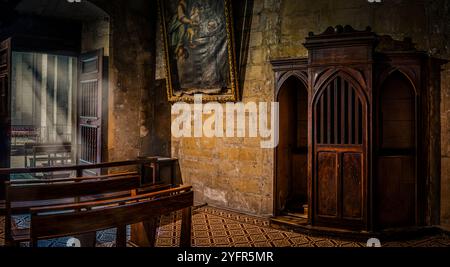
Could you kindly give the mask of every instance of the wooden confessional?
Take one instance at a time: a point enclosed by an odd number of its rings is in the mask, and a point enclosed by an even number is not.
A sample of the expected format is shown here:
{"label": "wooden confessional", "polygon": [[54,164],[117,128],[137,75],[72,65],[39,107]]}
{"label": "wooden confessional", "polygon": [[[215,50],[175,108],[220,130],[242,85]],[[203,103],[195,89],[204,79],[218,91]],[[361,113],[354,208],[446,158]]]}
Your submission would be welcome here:
{"label": "wooden confessional", "polygon": [[[310,33],[304,45],[309,51],[309,59],[286,59],[273,61],[276,81],[276,97],[280,103],[280,145],[276,152],[275,208],[278,216],[290,212],[286,203],[297,200],[301,202],[306,193],[308,212],[307,225],[367,231],[438,224],[439,204],[439,171],[440,154],[439,115],[440,67],[444,62],[430,57],[426,53],[417,51],[410,40],[396,41],[387,36],[378,36],[369,29],[357,31],[348,26],[329,27],[324,33],[317,35]],[[296,136],[307,136],[308,144],[302,151],[291,129],[307,129],[306,134]],[[307,159],[307,171],[303,171],[302,163],[296,162],[292,147],[297,148]],[[307,192],[301,195],[293,185],[307,181]],[[298,118],[302,113],[298,105],[305,105],[307,123]],[[307,102],[295,101],[301,93],[306,88]],[[292,87],[293,79],[298,81],[293,93],[283,91],[285,87]]]}

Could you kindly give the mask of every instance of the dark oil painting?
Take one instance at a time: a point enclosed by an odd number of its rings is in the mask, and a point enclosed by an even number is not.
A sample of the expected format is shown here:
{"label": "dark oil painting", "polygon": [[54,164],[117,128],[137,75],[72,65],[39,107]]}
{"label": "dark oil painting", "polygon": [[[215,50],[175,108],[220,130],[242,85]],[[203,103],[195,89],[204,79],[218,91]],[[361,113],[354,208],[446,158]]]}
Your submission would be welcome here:
{"label": "dark oil painting", "polygon": [[163,24],[166,55],[166,71],[168,78],[168,92],[170,102],[190,100],[194,94],[204,94],[204,99],[212,101],[236,101],[237,95],[236,65],[234,53],[233,34],[231,18],[231,8],[228,0],[166,0],[160,2]]}

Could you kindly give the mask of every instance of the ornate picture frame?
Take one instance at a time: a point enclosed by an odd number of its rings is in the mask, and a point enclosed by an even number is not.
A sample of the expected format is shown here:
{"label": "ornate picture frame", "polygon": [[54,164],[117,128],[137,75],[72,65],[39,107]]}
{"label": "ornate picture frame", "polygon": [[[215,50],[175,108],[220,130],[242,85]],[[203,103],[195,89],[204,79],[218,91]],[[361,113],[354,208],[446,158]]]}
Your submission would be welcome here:
{"label": "ornate picture frame", "polygon": [[240,101],[238,68],[236,60],[235,40],[232,7],[232,0],[159,0],[159,10],[162,26],[162,31],[164,42],[165,72],[166,70],[168,101],[172,103],[177,102],[193,102],[194,94],[203,94],[203,100],[207,102],[235,102]]}

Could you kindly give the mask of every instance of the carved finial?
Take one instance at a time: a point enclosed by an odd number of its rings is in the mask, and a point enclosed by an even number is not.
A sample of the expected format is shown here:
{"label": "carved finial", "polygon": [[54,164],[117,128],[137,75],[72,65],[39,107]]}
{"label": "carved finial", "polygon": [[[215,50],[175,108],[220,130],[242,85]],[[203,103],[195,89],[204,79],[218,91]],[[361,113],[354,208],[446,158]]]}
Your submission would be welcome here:
{"label": "carved finial", "polygon": [[[334,27],[329,27],[322,33],[317,35],[317,36],[324,35],[340,34],[345,33],[357,33],[370,32],[373,30],[369,26],[364,29],[366,30],[359,31],[354,29],[352,26],[348,25],[343,26],[341,25],[337,25]],[[311,37],[315,36],[315,34],[311,32],[309,35]]]}
{"label": "carved finial", "polygon": [[336,31],[335,30],[334,28],[330,26],[331,27],[329,27],[325,30],[326,31],[321,34],[332,34]]}
{"label": "carved finial", "polygon": [[346,33],[350,33],[355,31],[354,28],[349,25],[346,25],[344,28],[344,32]]}
{"label": "carved finial", "polygon": [[335,28],[335,33],[339,34],[337,33],[343,33],[344,29],[345,28],[341,25],[337,25]]}
{"label": "carved finial", "polygon": [[377,41],[377,35],[373,32],[372,32],[370,27],[368,27],[364,30],[355,30],[352,26],[348,25],[343,26],[341,25],[337,25],[333,27],[328,27],[323,33],[319,34],[309,33],[309,37],[307,37],[304,46],[308,49],[312,49],[318,47],[335,47],[339,44],[344,44],[363,43],[369,46],[374,47]]}

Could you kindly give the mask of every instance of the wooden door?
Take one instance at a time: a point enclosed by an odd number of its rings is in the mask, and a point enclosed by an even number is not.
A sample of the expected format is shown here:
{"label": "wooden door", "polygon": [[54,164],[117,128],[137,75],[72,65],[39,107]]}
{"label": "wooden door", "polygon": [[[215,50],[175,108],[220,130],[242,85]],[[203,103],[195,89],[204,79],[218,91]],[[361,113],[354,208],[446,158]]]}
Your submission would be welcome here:
{"label": "wooden door", "polygon": [[103,75],[103,50],[99,50],[90,53],[82,54],[79,59],[79,76],[78,99],[78,131],[79,145],[78,158],[79,164],[93,164],[102,162],[102,123]]}
{"label": "wooden door", "polygon": [[11,127],[10,104],[10,100],[11,58],[11,39],[8,39],[0,43],[0,152],[0,168],[9,168],[10,164],[10,133]]}
{"label": "wooden door", "polygon": [[377,226],[383,228],[391,228],[413,226],[416,224],[416,183],[417,178],[416,151],[417,143],[416,126],[416,108],[415,93],[410,81],[402,74],[397,72],[392,74],[385,82],[380,92],[380,102],[378,114],[378,129],[379,147],[377,155],[377,164],[375,188],[375,217]]}
{"label": "wooden door", "polygon": [[[10,149],[11,137],[10,132],[11,132],[10,99],[11,71],[11,39],[8,39],[0,43],[0,168],[10,168]],[[0,199],[4,199],[4,182],[10,177],[0,177]]]}
{"label": "wooden door", "polygon": [[319,91],[313,103],[313,110],[314,118],[313,122],[314,132],[313,142],[314,150],[314,158],[313,169],[314,173],[313,192],[313,216],[316,224],[349,226],[358,228],[362,226],[365,221],[365,199],[366,191],[365,186],[366,182],[365,167],[365,157],[366,109],[365,102],[353,84],[341,76],[337,76]]}

